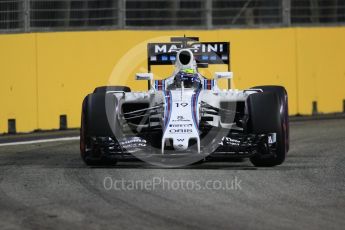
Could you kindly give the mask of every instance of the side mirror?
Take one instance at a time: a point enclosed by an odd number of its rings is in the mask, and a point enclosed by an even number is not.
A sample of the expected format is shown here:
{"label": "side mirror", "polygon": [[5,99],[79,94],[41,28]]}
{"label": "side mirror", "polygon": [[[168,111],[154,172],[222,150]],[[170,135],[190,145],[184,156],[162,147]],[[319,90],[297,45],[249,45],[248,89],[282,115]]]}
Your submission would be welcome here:
{"label": "side mirror", "polygon": [[233,77],[233,72],[215,72],[215,81],[218,88],[218,80],[221,79],[228,79],[228,88],[230,91],[231,87],[231,80]]}
{"label": "side mirror", "polygon": [[148,80],[152,81],[153,79],[153,73],[136,73],[136,80]]}
{"label": "side mirror", "polygon": [[233,77],[233,72],[215,72],[215,79],[232,79]]}

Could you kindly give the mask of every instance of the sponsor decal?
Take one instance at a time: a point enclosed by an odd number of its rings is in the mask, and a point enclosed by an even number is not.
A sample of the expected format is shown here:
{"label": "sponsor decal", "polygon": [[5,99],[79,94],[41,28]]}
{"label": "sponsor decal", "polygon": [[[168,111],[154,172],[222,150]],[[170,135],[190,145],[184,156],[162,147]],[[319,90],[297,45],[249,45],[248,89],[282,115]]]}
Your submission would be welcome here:
{"label": "sponsor decal", "polygon": [[172,120],[174,122],[189,122],[190,120],[185,118],[184,116],[177,116],[176,119]]}
{"label": "sponsor decal", "polygon": [[191,129],[171,129],[170,128],[169,133],[174,134],[191,133],[194,131]]}
{"label": "sponsor decal", "polygon": [[170,124],[169,127],[178,128],[184,128],[193,127],[193,124]]}
{"label": "sponsor decal", "polygon": [[[193,52],[198,53],[207,53],[216,52],[214,53],[220,52],[224,52],[224,44],[222,43],[216,43],[202,44],[198,43],[200,44],[192,44]],[[182,48],[182,44],[155,44],[154,47],[154,52],[155,54],[168,53],[175,53],[177,50]]]}
{"label": "sponsor decal", "polygon": [[125,149],[134,148],[146,147],[147,145],[146,144],[138,143],[135,143],[131,144],[124,144],[120,146]]}
{"label": "sponsor decal", "polygon": [[276,133],[272,133],[274,134],[270,134],[268,137],[268,143],[271,144],[275,143],[276,141]]}
{"label": "sponsor decal", "polygon": [[229,137],[223,137],[222,142],[219,144],[221,145],[227,144],[226,145],[240,146],[240,142],[241,143],[239,140],[233,139]]}
{"label": "sponsor decal", "polygon": [[135,137],[133,138],[124,139],[120,141],[119,140],[119,145],[120,144],[122,148],[131,148],[142,147],[146,147],[147,145],[147,141],[144,139],[139,138]]}
{"label": "sponsor decal", "polygon": [[[205,63],[216,64],[229,64],[229,57],[228,59],[230,48],[230,42],[203,42],[191,44],[191,51],[193,52],[195,60]],[[148,43],[148,49],[149,65],[168,65],[173,64],[177,60],[176,53],[183,47],[181,43]]]}
{"label": "sponsor decal", "polygon": [[120,144],[124,144],[139,143],[146,143],[146,140],[144,139],[139,138],[135,137],[132,139],[125,139],[121,141],[120,140]]}

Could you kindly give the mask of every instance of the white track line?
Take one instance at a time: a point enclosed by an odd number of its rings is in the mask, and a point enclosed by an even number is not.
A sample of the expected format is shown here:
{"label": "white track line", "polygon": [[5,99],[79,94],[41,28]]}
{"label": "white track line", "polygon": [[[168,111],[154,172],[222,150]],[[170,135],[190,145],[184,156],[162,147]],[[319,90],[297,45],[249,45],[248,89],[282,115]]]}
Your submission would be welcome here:
{"label": "white track line", "polygon": [[22,141],[6,143],[2,143],[1,142],[0,147],[5,146],[21,145],[32,144],[43,143],[52,142],[67,141],[78,140],[81,138],[78,136],[74,136],[76,137],[70,137],[58,138],[44,139],[38,140],[26,141]]}

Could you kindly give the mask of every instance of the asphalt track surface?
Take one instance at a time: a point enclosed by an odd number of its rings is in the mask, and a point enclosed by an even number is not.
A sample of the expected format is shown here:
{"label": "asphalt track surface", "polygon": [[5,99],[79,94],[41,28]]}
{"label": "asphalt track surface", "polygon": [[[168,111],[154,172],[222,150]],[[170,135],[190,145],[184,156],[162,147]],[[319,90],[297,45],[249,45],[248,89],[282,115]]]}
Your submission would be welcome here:
{"label": "asphalt track surface", "polygon": [[[291,149],[284,165],[272,168],[254,168],[248,160],[236,162],[210,162],[199,165],[173,169],[159,168],[140,162],[123,162],[114,168],[88,168],[82,162],[79,156],[78,141],[71,141],[0,147],[0,229],[219,229],[344,229],[345,223],[345,119],[309,121],[291,123]],[[225,183],[237,180],[237,185],[224,187]],[[158,185],[149,187],[149,181],[154,181]],[[205,188],[207,181],[217,183]],[[117,185],[110,188],[110,181]],[[147,188],[139,187],[146,182]],[[137,183],[137,187],[132,187],[133,183]],[[160,179],[164,183],[158,184]]]}

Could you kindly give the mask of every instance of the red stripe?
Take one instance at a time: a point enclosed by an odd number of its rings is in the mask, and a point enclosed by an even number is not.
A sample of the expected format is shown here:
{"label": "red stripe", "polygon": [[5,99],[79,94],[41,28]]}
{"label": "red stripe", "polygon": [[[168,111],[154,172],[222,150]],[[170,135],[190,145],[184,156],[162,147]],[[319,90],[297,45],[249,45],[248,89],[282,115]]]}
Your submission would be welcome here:
{"label": "red stripe", "polygon": [[158,81],[158,90],[162,90],[162,83],[161,82],[163,81],[159,80]]}

